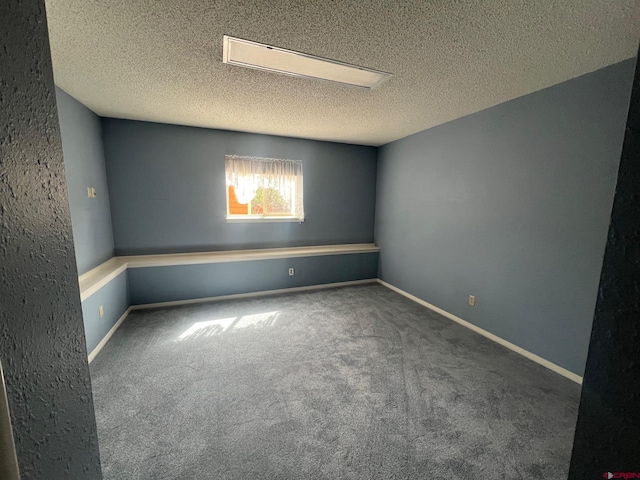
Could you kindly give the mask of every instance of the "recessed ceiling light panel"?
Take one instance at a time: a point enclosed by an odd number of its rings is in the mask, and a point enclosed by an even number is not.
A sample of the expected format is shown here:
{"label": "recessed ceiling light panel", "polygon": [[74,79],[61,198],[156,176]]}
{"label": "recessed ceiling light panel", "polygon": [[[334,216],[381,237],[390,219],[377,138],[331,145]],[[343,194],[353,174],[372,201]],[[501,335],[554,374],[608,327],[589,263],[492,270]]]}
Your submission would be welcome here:
{"label": "recessed ceiling light panel", "polygon": [[323,80],[370,89],[377,87],[393,75],[391,74],[318,57],[302,53],[223,35],[223,62],[230,64],[293,76]]}

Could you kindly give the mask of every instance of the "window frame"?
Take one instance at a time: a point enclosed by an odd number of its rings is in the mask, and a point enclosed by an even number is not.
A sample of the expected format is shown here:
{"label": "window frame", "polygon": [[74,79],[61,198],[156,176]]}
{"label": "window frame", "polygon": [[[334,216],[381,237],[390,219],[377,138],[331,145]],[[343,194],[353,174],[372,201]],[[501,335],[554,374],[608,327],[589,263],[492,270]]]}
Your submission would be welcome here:
{"label": "window frame", "polygon": [[[226,223],[280,223],[284,222],[297,223],[302,223],[305,221],[304,208],[304,176],[302,168],[303,162],[300,160],[294,160],[258,157],[235,155],[225,155],[225,185],[226,207]],[[300,197],[299,199],[302,204],[301,211],[301,217],[293,213],[287,214],[234,214],[230,213],[231,204],[230,199],[230,188],[233,184],[228,181],[229,172],[227,170],[227,158],[241,159],[258,162],[294,162],[300,164],[300,173],[295,177],[300,176],[300,192],[295,191],[295,195]],[[265,188],[264,184],[257,188]]]}

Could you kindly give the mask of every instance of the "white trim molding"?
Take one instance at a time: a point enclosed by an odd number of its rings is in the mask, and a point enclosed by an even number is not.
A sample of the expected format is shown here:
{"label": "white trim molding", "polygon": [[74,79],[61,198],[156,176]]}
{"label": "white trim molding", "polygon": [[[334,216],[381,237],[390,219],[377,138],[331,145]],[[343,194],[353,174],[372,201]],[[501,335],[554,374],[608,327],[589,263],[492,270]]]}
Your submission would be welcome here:
{"label": "white trim molding", "polygon": [[376,253],[380,249],[374,244],[348,244],[344,245],[334,245],[303,247],[221,251],[194,253],[166,254],[120,257],[116,257],[127,263],[127,268],[138,268],[162,266],[219,263],[245,261],[264,260],[288,258],[349,254]]}
{"label": "white trim molding", "polygon": [[576,383],[582,384],[583,378],[576,374],[520,347],[452,314],[378,278],[368,279],[280,289],[191,299],[137,305],[133,305],[129,307],[89,355],[89,363],[91,363],[127,317],[132,311],[163,307],[186,305],[236,299],[248,298],[316,290],[378,283],[435,312],[499,344],[552,371],[559,374]]}
{"label": "white trim molding", "polygon": [[128,315],[132,311],[132,307],[129,307],[118,320],[100,342],[92,351],[87,357],[90,364],[107,343],[117,330],[124,321]]}
{"label": "white trim molding", "polygon": [[79,277],[79,282],[81,298],[81,302],[83,302],[88,298],[126,270],[127,265],[115,257],[84,274]]}
{"label": "white trim molding", "polygon": [[218,251],[190,253],[166,254],[115,257],[79,276],[79,282],[82,302],[95,293],[128,268],[137,268],[202,264],[279,259],[304,257],[375,253],[379,252],[379,248],[374,244],[343,244],[341,245],[332,245],[244,250]]}
{"label": "white trim molding", "polygon": [[289,216],[261,216],[239,215],[231,216],[233,215],[229,215],[225,218],[227,223],[273,223],[287,222],[294,223],[304,223],[304,218]]}
{"label": "white trim molding", "polygon": [[532,361],[581,385],[583,380],[582,377],[516,345],[471,323],[466,321],[459,317],[425,301],[407,292],[380,279],[376,281],[384,286],[429,309],[495,342],[519,354]]}

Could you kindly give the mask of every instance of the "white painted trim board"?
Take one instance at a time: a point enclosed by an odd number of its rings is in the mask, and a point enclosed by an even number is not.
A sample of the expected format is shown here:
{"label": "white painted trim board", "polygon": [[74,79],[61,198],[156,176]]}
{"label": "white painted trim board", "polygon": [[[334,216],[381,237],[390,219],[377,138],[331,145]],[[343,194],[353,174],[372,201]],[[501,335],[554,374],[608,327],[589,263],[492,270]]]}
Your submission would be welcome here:
{"label": "white painted trim board", "polygon": [[112,263],[109,268],[105,268],[98,273],[79,281],[81,296],[81,302],[83,302],[122,273],[126,271],[126,265]]}
{"label": "white painted trim board", "polygon": [[379,248],[373,244],[346,244],[342,245],[332,245],[300,247],[223,251],[219,251],[195,253],[166,254],[116,257],[126,262],[128,268],[141,268],[159,266],[185,265],[263,260],[304,257],[350,254],[373,253],[379,252]]}
{"label": "white painted trim board", "polygon": [[583,380],[582,377],[516,345],[471,323],[466,321],[459,317],[425,301],[378,278],[378,283],[435,312],[501,345],[548,369],[553,371],[581,385]]}
{"label": "white painted trim board", "polygon": [[81,295],[81,301],[84,301],[103,287],[120,274],[130,268],[138,268],[235,262],[321,256],[351,254],[378,253],[380,249],[374,244],[344,244],[340,245],[331,245],[262,249],[204,252],[114,257],[109,260],[78,277]]}
{"label": "white painted trim board", "polygon": [[92,351],[88,356],[89,364],[93,361],[98,354],[104,347],[124,321],[133,308],[129,307],[107,333],[96,347]]}
{"label": "white painted trim board", "polygon": [[90,364],[106,344],[126,318],[131,311],[170,306],[176,306],[236,299],[256,297],[340,287],[378,283],[435,312],[515,352],[536,363],[581,385],[584,378],[576,374],[493,334],[413,295],[380,279],[367,279],[361,280],[281,289],[201,298],[130,306],[89,355]]}

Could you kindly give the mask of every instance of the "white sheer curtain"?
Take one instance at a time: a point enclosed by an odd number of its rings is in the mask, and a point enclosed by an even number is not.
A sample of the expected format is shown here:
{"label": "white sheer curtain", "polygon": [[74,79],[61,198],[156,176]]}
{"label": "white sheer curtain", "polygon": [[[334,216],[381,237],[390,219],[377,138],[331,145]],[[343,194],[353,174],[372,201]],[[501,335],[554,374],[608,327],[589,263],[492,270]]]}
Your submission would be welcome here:
{"label": "white sheer curtain", "polygon": [[[293,216],[299,219],[304,219],[303,198],[303,182],[302,161],[240,156],[226,156],[225,165],[227,184],[234,186],[238,203],[246,204],[254,200],[260,187],[263,187],[262,204],[262,216]],[[266,201],[266,192],[271,192],[272,202]],[[272,198],[277,196],[277,202]]]}

